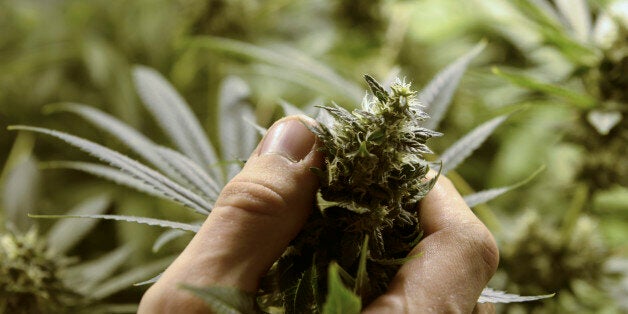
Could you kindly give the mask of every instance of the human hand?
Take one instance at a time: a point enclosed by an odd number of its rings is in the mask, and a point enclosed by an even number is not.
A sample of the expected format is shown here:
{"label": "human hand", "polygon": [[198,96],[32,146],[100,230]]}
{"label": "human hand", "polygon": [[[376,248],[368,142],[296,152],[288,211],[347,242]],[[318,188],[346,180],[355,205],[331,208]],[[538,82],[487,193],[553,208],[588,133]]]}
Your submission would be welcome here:
{"label": "human hand", "polygon": [[[210,311],[203,301],[187,291],[178,287],[182,283],[194,286],[229,286],[252,292],[256,291],[260,280],[303,226],[312,208],[319,180],[309,169],[322,166],[322,157],[315,149],[316,137],[301,123],[316,123],[308,118],[291,116],[274,124],[248,160],[242,171],[226,185],[216,202],[215,207],[199,231],[181,254],[168,268],[161,277],[144,295],[138,313],[206,313]],[[441,177],[432,190],[421,202],[420,218],[425,237],[410,254],[422,253],[420,257],[413,259],[402,266],[391,284],[388,292],[374,301],[365,311],[375,313],[472,312],[480,293],[494,273],[498,263],[498,252],[492,235],[466,205],[460,195],[446,178]]]}

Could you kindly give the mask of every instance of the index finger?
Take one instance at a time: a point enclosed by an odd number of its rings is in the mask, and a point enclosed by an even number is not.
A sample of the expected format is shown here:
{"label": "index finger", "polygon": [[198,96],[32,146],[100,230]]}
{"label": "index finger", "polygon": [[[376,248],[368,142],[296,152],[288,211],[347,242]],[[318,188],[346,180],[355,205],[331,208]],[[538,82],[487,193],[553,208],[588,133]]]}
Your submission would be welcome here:
{"label": "index finger", "polygon": [[420,203],[420,219],[425,236],[410,254],[422,254],[416,258],[412,259],[402,266],[391,283],[388,292],[374,301],[365,311],[369,312],[432,313],[452,312],[471,313],[482,290],[495,271],[498,263],[498,252],[494,239],[488,230],[469,208],[449,180],[441,176],[433,188]]}

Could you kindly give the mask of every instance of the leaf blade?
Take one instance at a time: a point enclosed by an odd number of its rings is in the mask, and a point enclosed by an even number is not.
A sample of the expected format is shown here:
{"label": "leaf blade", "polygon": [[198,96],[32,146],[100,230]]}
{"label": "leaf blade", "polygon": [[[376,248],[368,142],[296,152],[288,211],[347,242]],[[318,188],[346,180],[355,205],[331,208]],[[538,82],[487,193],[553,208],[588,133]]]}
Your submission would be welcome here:
{"label": "leaf blade", "polygon": [[489,137],[497,127],[503,123],[508,117],[508,115],[502,115],[488,121],[475,128],[457,141],[446,150],[441,156],[442,167],[441,170],[442,174],[446,174],[449,171],[454,169],[463,161]]}
{"label": "leaf blade", "polygon": [[[81,224],[72,223],[66,220],[61,220],[54,224],[48,233],[46,237],[49,247],[59,253],[66,253],[78,243],[82,238],[84,236],[96,226],[97,221],[87,221]],[[79,204],[69,211],[69,215],[78,214],[76,215],[87,214],[101,214],[107,209],[111,202],[109,195],[99,195],[88,199]]]}
{"label": "leaf blade", "polygon": [[331,263],[328,272],[328,293],[327,298],[323,306],[322,313],[325,314],[356,314],[360,312],[362,306],[360,298],[344,285],[340,275],[340,266],[335,263]]}
{"label": "leaf blade", "polygon": [[[51,169],[66,169],[84,172],[107,180],[115,183],[119,185],[127,187],[152,196],[172,201],[172,199],[166,195],[143,181],[115,168],[95,163],[71,161],[53,161],[45,164],[44,167]],[[182,202],[176,202],[184,205]]]}
{"label": "leaf blade", "polygon": [[98,144],[82,138],[62,132],[45,128],[26,126],[11,126],[8,130],[24,130],[44,134],[54,137],[82,150],[95,157],[107,162],[125,172],[143,181],[172,198],[173,200],[182,202],[187,206],[202,214],[208,214],[211,210],[212,204],[154,170],[145,166],[134,160],[117,152]]}
{"label": "leaf blade", "polygon": [[177,238],[186,234],[185,231],[180,230],[176,229],[172,229],[166,231],[159,236],[155,241],[152,247],[152,251],[153,253],[157,253],[164,245]]}
{"label": "leaf blade", "polygon": [[[235,76],[231,76],[224,79],[220,87],[219,96],[219,133],[223,160],[240,160],[247,159],[257,144],[257,137],[256,130],[248,125],[246,121],[255,121],[256,118],[252,106],[248,101],[250,94],[250,87],[241,79]],[[231,179],[241,170],[241,166],[237,163],[229,163],[227,166],[227,180]]]}
{"label": "leaf blade", "polygon": [[165,220],[143,217],[119,215],[99,215],[83,214],[79,215],[75,214],[73,215],[28,215],[32,218],[54,219],[63,218],[73,218],[96,219],[115,220],[120,221],[133,222],[152,226],[156,226],[187,231],[196,233],[200,230],[199,226],[184,223]]}
{"label": "leaf blade", "polygon": [[529,176],[521,181],[514,184],[498,188],[489,189],[464,196],[463,198],[467,205],[471,208],[477,205],[485,203],[526,184],[536,177],[539,173],[545,169],[545,166],[541,166],[540,168],[535,171]]}
{"label": "leaf blade", "polygon": [[133,251],[132,246],[124,245],[108,253],[93,260],[90,260],[68,269],[68,274],[65,278],[66,284],[71,287],[76,287],[78,291],[84,294],[89,292],[106,278],[110,276],[126,261]]}
{"label": "leaf blade", "polygon": [[183,98],[167,81],[163,76],[153,69],[143,66],[136,66],[133,71],[133,75],[138,92],[145,106],[154,117],[175,145],[189,157],[196,162],[211,170],[213,165],[218,164],[218,157],[203,129],[186,102]]}
{"label": "leaf blade", "polygon": [[510,72],[506,72],[498,68],[494,67],[492,70],[494,74],[504,78],[511,82],[512,84],[532,90],[563,98],[569,101],[570,104],[582,109],[587,109],[595,107],[597,104],[597,100],[591,96],[570,90],[557,85],[541,82],[531,77],[524,75]]}
{"label": "leaf blade", "polygon": [[429,129],[436,129],[443,118],[448,108],[454,93],[459,83],[462,76],[470,63],[486,46],[486,42],[480,42],[470,51],[456,60],[438,73],[419,94],[419,102],[426,107],[424,111],[431,117],[425,121],[425,127]]}
{"label": "leaf blade", "polygon": [[208,36],[198,37],[191,41],[191,46],[206,48],[243,57],[272,65],[276,68],[292,70],[293,73],[304,78],[308,77],[312,80],[314,84],[324,86],[324,89],[332,91],[336,94],[359,103],[363,94],[361,88],[346,80],[326,66],[314,60],[302,53],[285,47],[282,49],[273,49],[259,46],[231,39]]}
{"label": "leaf blade", "polygon": [[162,271],[174,260],[175,256],[169,256],[139,267],[134,268],[113,277],[97,286],[88,292],[88,296],[94,299],[99,300],[103,299],[115,293],[127,288],[131,288],[134,283],[144,280],[145,278],[153,276],[157,272]]}

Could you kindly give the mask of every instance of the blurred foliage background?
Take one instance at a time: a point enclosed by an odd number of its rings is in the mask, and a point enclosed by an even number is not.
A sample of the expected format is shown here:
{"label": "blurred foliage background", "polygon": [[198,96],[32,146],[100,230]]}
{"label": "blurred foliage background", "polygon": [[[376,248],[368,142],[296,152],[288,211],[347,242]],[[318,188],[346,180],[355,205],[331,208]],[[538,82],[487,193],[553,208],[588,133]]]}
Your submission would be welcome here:
{"label": "blurred foliage background", "polygon": [[[119,143],[68,113],[48,113],[47,105],[65,101],[89,104],[121,119],[159,142],[166,142],[139,104],[131,78],[131,65],[142,64],[156,69],[168,78],[193,108],[217,148],[217,104],[222,80],[232,75],[242,78],[252,90],[248,101],[252,104],[259,124],[267,126],[280,115],[279,105],[282,100],[301,106],[333,100],[346,107],[356,106],[364,93],[360,78],[367,73],[382,80],[398,74],[421,87],[441,68],[484,39],[488,44],[464,77],[440,130],[446,135],[431,142],[437,153],[475,126],[495,116],[516,110],[491,139],[450,177],[463,193],[520,182],[544,164],[545,170],[529,183],[476,210],[497,237],[502,253],[501,266],[491,285],[514,293],[531,294],[558,293],[552,300],[500,307],[506,313],[617,313],[628,311],[628,117],[628,1],[477,0],[314,0],[308,1],[208,0],[83,1],[79,0],[0,0],[0,155],[1,214],[3,234],[26,234],[35,227],[44,240],[55,221],[29,219],[25,213],[64,213],[86,199],[105,194],[108,201],[101,212],[174,218],[173,203],[153,199],[75,171],[51,169],[48,160],[87,159],[83,154],[51,140],[24,133],[4,131],[8,125],[30,124],[68,131],[124,151]],[[76,264],[103,256],[122,247],[131,247],[107,278],[163,259],[179,252],[189,238],[181,238],[154,254],[150,249],[160,229],[101,220],[64,253]],[[132,287],[99,294],[98,304],[130,304],[117,310],[132,310],[145,288]]]}

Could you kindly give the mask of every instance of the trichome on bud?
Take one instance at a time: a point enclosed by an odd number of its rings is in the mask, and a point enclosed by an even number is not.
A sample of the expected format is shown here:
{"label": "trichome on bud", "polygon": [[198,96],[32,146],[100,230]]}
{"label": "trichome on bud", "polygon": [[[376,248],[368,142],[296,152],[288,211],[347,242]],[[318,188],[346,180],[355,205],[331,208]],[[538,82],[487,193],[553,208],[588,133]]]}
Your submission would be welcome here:
{"label": "trichome on bud", "polygon": [[365,97],[360,108],[350,112],[337,105],[321,108],[331,115],[330,122],[320,121],[317,126],[309,126],[320,142],[319,149],[324,153],[325,169],[312,169],[320,178],[321,184],[317,206],[305,227],[270,271],[262,288],[263,300],[271,305],[283,305],[287,312],[319,312],[326,295],[325,274],[330,263],[336,262],[345,273],[343,278],[347,284],[355,287],[355,291],[365,304],[385,291],[389,282],[421,236],[416,205],[432,187],[436,179],[426,179],[430,164],[422,156],[432,153],[425,142],[440,133],[421,127],[421,122],[428,118],[418,101],[416,91],[412,90],[409,83],[399,80],[392,84],[389,92],[371,77],[365,76],[372,93]]}

